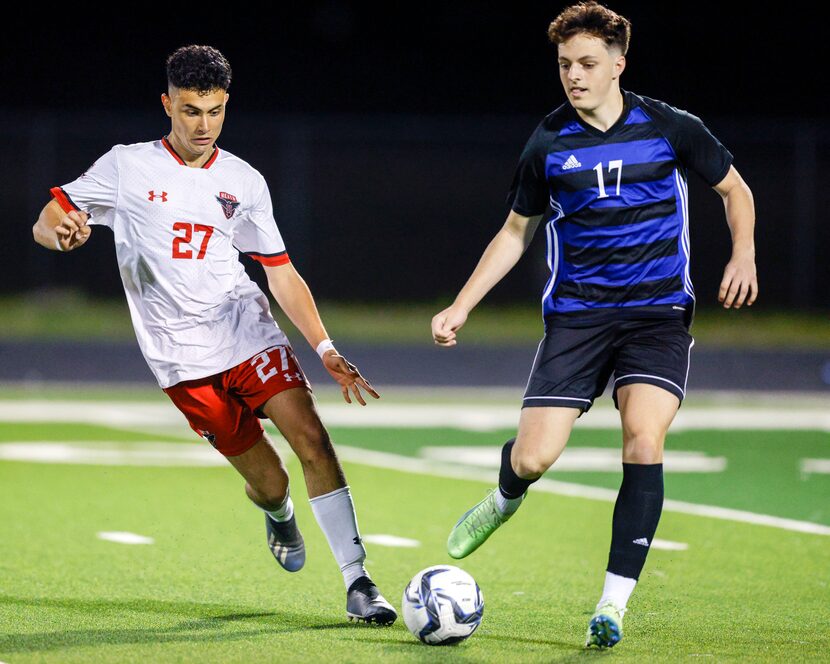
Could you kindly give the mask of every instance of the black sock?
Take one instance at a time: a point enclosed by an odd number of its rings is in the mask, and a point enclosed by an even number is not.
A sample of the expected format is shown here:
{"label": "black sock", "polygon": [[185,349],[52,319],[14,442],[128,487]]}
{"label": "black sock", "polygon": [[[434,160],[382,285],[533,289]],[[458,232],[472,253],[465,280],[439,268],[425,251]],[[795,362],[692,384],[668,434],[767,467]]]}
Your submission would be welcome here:
{"label": "black sock", "polygon": [[662,464],[631,464],[623,463],[623,479],[613,513],[612,538],[607,571],[628,578],[638,579],[644,565],[661,515],[664,493]]}
{"label": "black sock", "polygon": [[535,482],[535,479],[531,480],[520,478],[513,469],[510,458],[515,439],[511,439],[503,446],[499,476],[499,489],[502,495],[508,499],[515,499],[523,496],[531,484]]}

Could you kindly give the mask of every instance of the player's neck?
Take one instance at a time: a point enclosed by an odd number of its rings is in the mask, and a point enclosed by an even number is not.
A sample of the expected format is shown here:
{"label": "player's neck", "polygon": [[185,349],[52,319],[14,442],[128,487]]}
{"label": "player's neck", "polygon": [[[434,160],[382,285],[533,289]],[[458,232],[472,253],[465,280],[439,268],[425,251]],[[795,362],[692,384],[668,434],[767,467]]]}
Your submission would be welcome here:
{"label": "player's neck", "polygon": [[575,109],[580,118],[586,123],[603,132],[607,131],[620,119],[625,107],[623,95],[619,89],[609,95],[608,99],[597,107],[589,110]]}
{"label": "player's neck", "polygon": [[179,157],[184,161],[186,166],[194,168],[201,168],[212,156],[215,149],[215,144],[211,144],[211,149],[201,154],[194,154],[181,144],[172,131],[166,137],[167,141]]}

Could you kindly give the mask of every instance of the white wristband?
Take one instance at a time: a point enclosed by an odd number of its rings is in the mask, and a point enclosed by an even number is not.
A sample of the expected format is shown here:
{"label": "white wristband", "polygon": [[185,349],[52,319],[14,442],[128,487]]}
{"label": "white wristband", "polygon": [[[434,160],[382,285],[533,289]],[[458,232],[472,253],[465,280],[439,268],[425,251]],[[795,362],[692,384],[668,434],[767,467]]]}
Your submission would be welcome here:
{"label": "white wristband", "polygon": [[322,359],[325,353],[329,350],[335,350],[332,340],[328,338],[326,338],[317,345],[316,351],[320,358]]}

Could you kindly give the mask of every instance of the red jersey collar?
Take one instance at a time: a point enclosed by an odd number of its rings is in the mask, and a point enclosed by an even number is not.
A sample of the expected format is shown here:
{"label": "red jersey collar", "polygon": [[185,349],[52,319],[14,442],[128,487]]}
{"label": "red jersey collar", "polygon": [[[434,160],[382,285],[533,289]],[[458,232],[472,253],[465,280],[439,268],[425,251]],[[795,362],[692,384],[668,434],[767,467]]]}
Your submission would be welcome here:
{"label": "red jersey collar", "polygon": [[[179,156],[165,136],[161,140],[162,145],[175,160],[181,165],[187,165],[185,161]],[[213,152],[209,158],[200,168],[207,169],[215,162],[218,157],[219,153],[218,147],[215,144]]]}

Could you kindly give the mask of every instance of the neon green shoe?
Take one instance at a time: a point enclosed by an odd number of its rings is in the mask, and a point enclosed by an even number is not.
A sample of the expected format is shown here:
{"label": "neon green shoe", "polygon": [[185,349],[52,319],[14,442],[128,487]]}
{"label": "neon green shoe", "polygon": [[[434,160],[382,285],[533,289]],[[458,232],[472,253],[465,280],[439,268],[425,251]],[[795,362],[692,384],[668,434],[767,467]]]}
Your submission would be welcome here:
{"label": "neon green shoe", "polygon": [[623,634],[622,625],[625,609],[620,609],[609,600],[598,606],[590,621],[586,637],[586,648],[594,645],[600,648],[612,647],[622,639]]}
{"label": "neon green shoe", "polygon": [[482,545],[496,529],[509,519],[512,514],[503,514],[496,505],[495,494],[498,489],[492,489],[486,497],[463,515],[454,527],[449,536],[447,543],[447,549],[450,556],[456,559],[460,559],[469,555]]}

